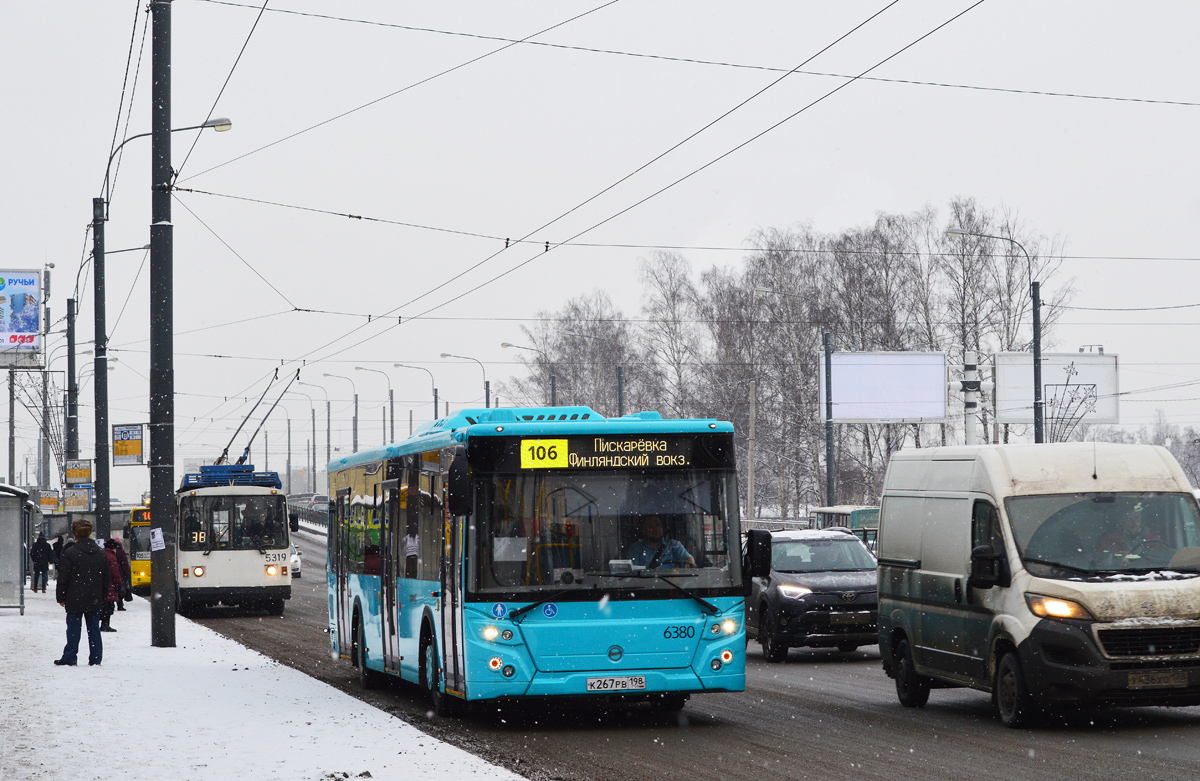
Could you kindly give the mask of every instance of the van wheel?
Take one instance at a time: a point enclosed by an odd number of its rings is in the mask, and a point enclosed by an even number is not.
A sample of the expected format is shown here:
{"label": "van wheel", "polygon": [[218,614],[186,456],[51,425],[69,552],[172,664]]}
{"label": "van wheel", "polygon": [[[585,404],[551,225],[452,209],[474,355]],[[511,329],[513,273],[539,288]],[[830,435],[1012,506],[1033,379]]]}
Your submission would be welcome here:
{"label": "van wheel", "polygon": [[908,640],[901,640],[895,651],[895,680],[898,699],[903,706],[921,708],[927,704],[930,692],[930,679],[917,673]]}
{"label": "van wheel", "polygon": [[994,684],[994,703],[1001,722],[1007,727],[1016,728],[1027,726],[1033,719],[1037,709],[1025,681],[1016,652],[1010,651],[1003,656],[998,664]]}
{"label": "van wheel", "polygon": [[774,620],[769,611],[765,609],[761,612],[758,631],[758,638],[761,645],[764,657],[768,662],[777,663],[785,660],[788,652],[788,645],[779,643],[776,637],[776,629]]}

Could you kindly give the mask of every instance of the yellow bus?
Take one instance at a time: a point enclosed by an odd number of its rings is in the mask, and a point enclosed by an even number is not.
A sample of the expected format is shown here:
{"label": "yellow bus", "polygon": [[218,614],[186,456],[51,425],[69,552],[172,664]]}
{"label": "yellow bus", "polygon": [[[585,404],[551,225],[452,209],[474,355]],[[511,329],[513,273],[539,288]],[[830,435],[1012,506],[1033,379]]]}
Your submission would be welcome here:
{"label": "yellow bus", "polygon": [[151,582],[150,521],[150,510],[147,506],[131,510],[129,526],[127,530],[127,546],[132,576],[132,586],[135,591],[148,590]]}

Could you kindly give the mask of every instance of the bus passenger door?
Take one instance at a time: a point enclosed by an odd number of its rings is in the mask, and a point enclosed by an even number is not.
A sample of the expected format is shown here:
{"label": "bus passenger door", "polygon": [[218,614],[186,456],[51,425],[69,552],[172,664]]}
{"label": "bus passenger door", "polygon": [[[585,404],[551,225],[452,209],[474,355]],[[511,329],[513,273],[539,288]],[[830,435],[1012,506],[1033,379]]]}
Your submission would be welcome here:
{"label": "bus passenger door", "polygon": [[336,536],[336,555],[333,563],[337,587],[337,625],[339,654],[349,656],[351,645],[349,622],[348,568],[347,563],[348,538],[350,521],[349,514],[349,488],[337,491],[336,518],[329,519],[334,525],[333,532]]}
{"label": "bus passenger door", "polygon": [[398,480],[390,480],[382,483],[382,504],[380,511],[381,583],[381,595],[383,650],[385,670],[399,672],[397,612],[396,564],[397,556],[397,527],[402,525],[398,516]]}
{"label": "bus passenger door", "polygon": [[444,522],[442,552],[440,618],[442,634],[442,662],[446,689],[464,697],[466,696],[462,599],[462,536],[464,529],[463,518],[450,515],[446,502],[445,479],[449,464],[443,454],[441,471],[435,474],[432,481],[434,508]]}

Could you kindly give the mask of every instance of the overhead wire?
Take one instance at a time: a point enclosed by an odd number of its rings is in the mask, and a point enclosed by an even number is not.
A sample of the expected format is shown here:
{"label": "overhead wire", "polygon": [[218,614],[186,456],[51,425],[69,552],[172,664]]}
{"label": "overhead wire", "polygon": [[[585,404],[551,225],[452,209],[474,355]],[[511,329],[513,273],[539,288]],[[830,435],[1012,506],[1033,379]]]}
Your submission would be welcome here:
{"label": "overhead wire", "polygon": [[530,35],[450,67],[375,99],[343,112],[219,164],[203,170],[196,174],[179,181],[188,181],[233,163],[368,108],[403,93],[511,48],[531,38],[541,35],[615,4],[621,0],[609,0],[600,5],[538,31]]}
{"label": "overhead wire", "polygon": [[[125,123],[121,134],[122,138],[128,138],[129,125],[132,117],[132,108],[135,98],[140,75],[140,67],[145,49],[145,41],[149,25],[150,14],[147,7],[143,20],[142,35],[138,50],[138,57],[131,88],[128,107],[125,113]],[[115,161],[116,167],[110,176],[107,196],[110,202],[123,161],[124,151],[122,148]],[[121,117],[118,115],[118,125]],[[135,32],[136,30],[136,17],[135,19]],[[108,204],[106,204],[106,217]]]}
{"label": "overhead wire", "polygon": [[[269,0],[264,0],[257,16],[236,58],[202,124],[207,124],[212,117],[214,111],[229,84],[266,9]],[[180,172],[184,169],[202,134],[204,128],[199,128],[196,132],[191,145],[181,164],[173,173],[172,182],[178,179]]]}
{"label": "overhead wire", "polygon": [[[521,43],[528,46],[690,64],[769,72],[786,72],[786,68],[762,65],[592,47],[533,40],[522,41],[500,36],[398,24],[272,7],[269,12],[333,21],[480,40]],[[864,76],[861,80],[874,82],[1036,96],[1115,102],[1122,102],[1189,107],[1200,107],[1200,102],[1029,89],[869,76]],[[216,5],[252,9],[258,6],[226,0],[195,0]],[[850,74],[800,70],[796,74],[832,78],[850,78]]]}

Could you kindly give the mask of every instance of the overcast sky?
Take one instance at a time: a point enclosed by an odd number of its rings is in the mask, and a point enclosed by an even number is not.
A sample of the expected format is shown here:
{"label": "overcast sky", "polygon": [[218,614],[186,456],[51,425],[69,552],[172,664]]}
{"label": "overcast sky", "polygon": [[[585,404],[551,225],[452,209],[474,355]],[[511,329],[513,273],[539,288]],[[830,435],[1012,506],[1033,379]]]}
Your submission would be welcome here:
{"label": "overcast sky", "polygon": [[[482,403],[480,366],[438,358],[445,351],[481,359],[494,386],[520,368],[500,341],[520,341],[521,320],[600,288],[629,316],[640,307],[639,248],[543,246],[571,238],[734,148],[969,8],[968,12],[870,73],[883,81],[859,80],[685,181],[576,239],[593,243],[731,248],[684,251],[698,274],[715,264],[736,264],[755,229],[806,224],[826,233],[871,223],[878,212],[910,212],[964,195],[1017,212],[1029,230],[1061,240],[1068,256],[1060,279],[1075,278],[1076,307],[1154,307],[1200,302],[1194,222],[1200,97],[1194,37],[1200,10],[1194,3],[950,1],[798,2],[310,2],[271,0],[251,36],[261,5],[175,0],[173,126],[197,125],[211,114],[233,119],[230,133],[192,132],[173,135],[179,187],[379,220],[356,219],[183,191],[174,204],[178,458],[214,458],[276,367],[325,386],[334,406],[334,445],[349,449],[349,384],[321,373],[352,376],[362,403],[361,445],[379,444],[385,377],[353,369],[355,365],[389,370],[403,433],[410,408],[419,423],[429,418],[429,375],[391,367],[396,361],[427,367],[452,406]],[[54,262],[52,316],[62,318],[85,250],[85,231],[114,138],[149,130],[150,42],[143,34],[145,0],[5,3],[0,38],[6,120],[0,127],[5,268],[35,268]],[[1200,380],[1195,308],[1150,312],[1071,311],[1054,334],[1061,350],[1097,343],[1120,355],[1122,392]],[[141,251],[109,257],[107,309],[116,369],[110,374],[113,423],[147,421],[148,262]],[[132,141],[119,166],[106,236],[109,251],[148,244],[150,143]],[[886,7],[878,17],[804,67],[828,75],[794,74],[663,159],[552,226],[538,229],[711,121]],[[1160,406],[1179,424],[1200,424],[1200,384],[1123,397],[1122,423],[1143,426]],[[149,485],[145,468],[114,468],[113,495],[131,500]],[[288,401],[298,455],[312,434],[307,400]],[[80,281],[80,340],[91,339],[91,276]],[[37,444],[33,420],[19,416],[18,465]],[[271,421],[271,467],[283,468],[283,416]],[[89,381],[80,420],[82,449],[89,456],[93,438]],[[323,391],[300,387],[321,405],[318,441],[324,451]],[[503,239],[531,234],[532,243],[504,249]]]}

